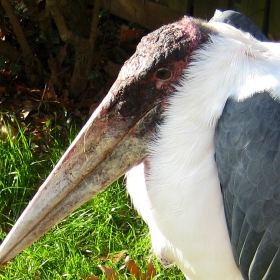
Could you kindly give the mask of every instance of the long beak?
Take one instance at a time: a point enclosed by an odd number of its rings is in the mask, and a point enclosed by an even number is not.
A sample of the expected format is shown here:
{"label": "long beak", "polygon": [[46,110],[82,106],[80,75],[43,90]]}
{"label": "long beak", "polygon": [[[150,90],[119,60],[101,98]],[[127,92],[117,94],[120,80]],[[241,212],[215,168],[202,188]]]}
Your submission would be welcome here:
{"label": "long beak", "polygon": [[179,21],[163,27],[143,38],[139,44],[135,53],[123,66],[116,81],[108,94],[63,156],[18,220],[0,247],[0,264],[7,262],[31,244],[62,219],[93,196],[100,192],[147,156],[147,146],[153,136],[158,123],[162,122],[162,112],[167,106],[170,93],[174,92],[174,84],[178,82],[184,69],[188,63],[191,54],[198,44],[208,39],[207,28],[198,21],[184,17]]}
{"label": "long beak", "polygon": [[146,110],[141,109],[138,113],[133,112],[133,116],[121,116],[121,112],[123,105],[116,106],[115,100],[117,95],[110,92],[92,116],[58,163],[20,217],[0,247],[0,264],[5,263],[29,246],[58,222],[74,210],[104,189],[136,164],[144,159],[146,155],[146,147],[148,142],[152,138],[156,120],[159,116],[160,104],[156,102],[151,102]]}

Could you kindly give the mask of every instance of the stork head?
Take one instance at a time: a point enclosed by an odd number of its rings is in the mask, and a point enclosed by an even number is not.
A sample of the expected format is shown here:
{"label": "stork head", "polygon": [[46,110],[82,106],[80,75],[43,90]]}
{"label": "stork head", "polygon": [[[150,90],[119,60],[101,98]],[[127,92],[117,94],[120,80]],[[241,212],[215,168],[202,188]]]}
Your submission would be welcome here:
{"label": "stork head", "polygon": [[116,81],[103,101],[88,121],[39,190],[20,217],[2,244],[0,250],[0,263],[7,262],[31,244],[72,211],[100,192],[147,156],[147,146],[154,136],[156,127],[162,120],[162,114],[168,103],[169,97],[175,89],[175,85],[180,79],[182,72],[188,65],[192,57],[193,52],[209,39],[209,34],[215,32],[208,28],[206,23],[192,18],[185,17],[179,21],[162,27],[143,38],[135,53],[123,66]]}

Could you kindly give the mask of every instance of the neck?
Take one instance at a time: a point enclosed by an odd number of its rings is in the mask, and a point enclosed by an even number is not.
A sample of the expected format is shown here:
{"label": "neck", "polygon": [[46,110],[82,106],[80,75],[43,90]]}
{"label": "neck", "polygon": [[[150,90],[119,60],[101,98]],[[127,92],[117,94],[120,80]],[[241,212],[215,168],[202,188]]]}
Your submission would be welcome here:
{"label": "neck", "polygon": [[[149,197],[153,210],[153,216],[158,229],[170,243],[172,248],[167,254],[169,259],[173,259],[187,275],[193,275],[193,279],[242,279],[234,263],[224,215],[222,197],[214,157],[214,136],[215,126],[222,112],[228,98],[245,99],[258,92],[266,90],[277,96],[280,73],[279,68],[279,55],[275,52],[274,59],[270,59],[274,47],[268,44],[263,44],[243,35],[239,30],[232,40],[225,31],[225,37],[213,36],[211,43],[196,51],[176,93],[170,99],[169,105],[166,109],[164,122],[159,129],[157,139],[151,145],[147,168],[147,185]],[[195,271],[205,271],[205,278],[198,278]]]}

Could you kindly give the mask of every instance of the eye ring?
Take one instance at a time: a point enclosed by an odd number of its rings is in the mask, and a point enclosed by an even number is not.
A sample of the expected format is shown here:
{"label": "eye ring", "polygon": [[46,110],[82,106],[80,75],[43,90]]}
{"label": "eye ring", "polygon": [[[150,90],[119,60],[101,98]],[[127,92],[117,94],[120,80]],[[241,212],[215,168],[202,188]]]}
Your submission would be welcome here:
{"label": "eye ring", "polygon": [[155,74],[155,76],[156,78],[164,81],[170,79],[172,75],[172,73],[169,69],[165,68],[161,68],[157,70]]}

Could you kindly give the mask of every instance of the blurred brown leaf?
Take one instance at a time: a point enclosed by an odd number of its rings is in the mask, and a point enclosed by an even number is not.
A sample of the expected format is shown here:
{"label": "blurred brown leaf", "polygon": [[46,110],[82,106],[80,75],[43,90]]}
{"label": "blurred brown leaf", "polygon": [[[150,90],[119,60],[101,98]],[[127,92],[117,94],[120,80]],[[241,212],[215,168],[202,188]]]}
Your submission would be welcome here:
{"label": "blurred brown leaf", "polygon": [[[148,266],[147,271],[146,273],[142,273],[136,263],[127,256],[126,255],[125,262],[126,266],[130,273],[132,275],[138,279],[141,280],[152,280],[156,275],[157,274],[155,269],[151,260],[148,261]],[[115,270],[111,268],[106,266],[100,265],[99,268],[105,273],[107,277],[106,279],[109,280],[116,280],[120,277]],[[79,276],[86,280],[99,280],[101,279],[93,274],[92,273],[90,277],[86,277],[81,275]],[[116,254],[119,258],[123,258],[123,253]]]}
{"label": "blurred brown leaf", "polygon": [[114,280],[118,279],[118,275],[115,270],[109,267],[108,267],[101,265],[99,267],[106,275],[108,280]]}
{"label": "blurred brown leaf", "polygon": [[122,30],[120,37],[120,39],[119,37],[121,43],[133,41],[133,40],[138,39],[143,35],[144,31],[144,29],[136,29],[138,30],[132,29],[128,29],[130,30]]}
{"label": "blurred brown leaf", "polygon": [[108,64],[104,66],[104,70],[112,77],[117,77],[122,66],[123,65],[117,64],[115,63],[110,60],[106,63]]}
{"label": "blurred brown leaf", "polygon": [[139,276],[139,269],[135,262],[129,258],[129,257],[128,255],[125,259],[125,262],[127,267],[131,274],[138,278]]}
{"label": "blurred brown leaf", "polygon": [[100,280],[100,278],[96,276],[95,276],[92,272],[90,277],[86,277],[82,275],[78,275],[85,280]]}
{"label": "blurred brown leaf", "polygon": [[24,106],[20,113],[21,120],[22,119],[24,120],[35,107],[32,101],[30,100],[26,100],[22,102],[23,107]]}

